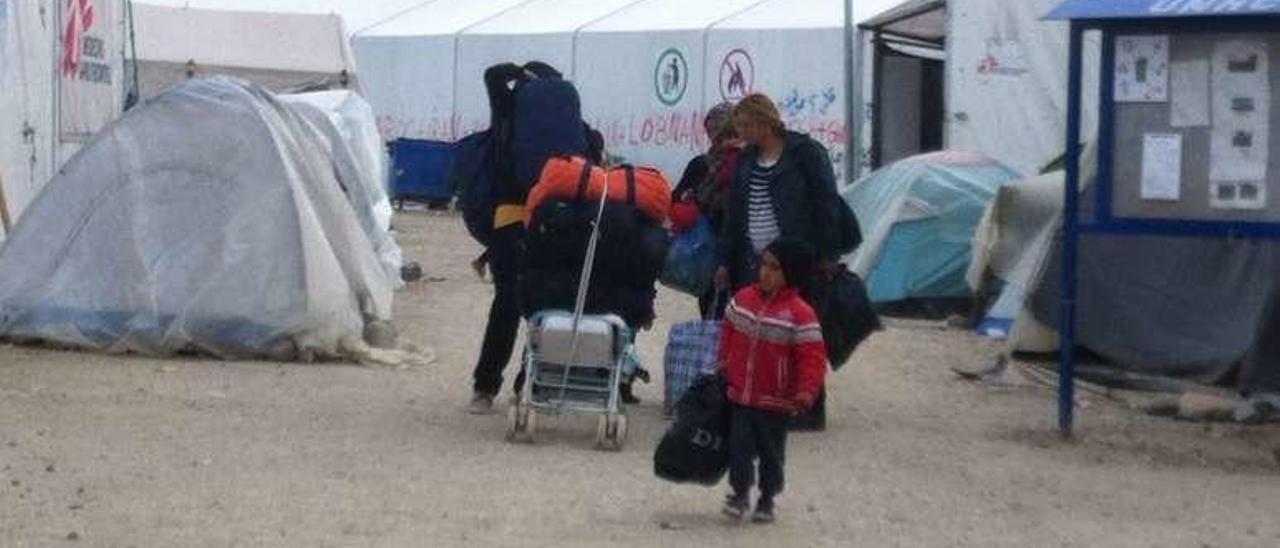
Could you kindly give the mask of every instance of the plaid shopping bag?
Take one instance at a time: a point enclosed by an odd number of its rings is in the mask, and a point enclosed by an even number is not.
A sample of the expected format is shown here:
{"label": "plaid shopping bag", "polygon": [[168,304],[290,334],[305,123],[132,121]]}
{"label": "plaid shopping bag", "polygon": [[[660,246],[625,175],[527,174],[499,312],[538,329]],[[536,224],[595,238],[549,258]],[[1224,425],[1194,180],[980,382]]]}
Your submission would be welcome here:
{"label": "plaid shopping bag", "polygon": [[717,320],[701,320],[678,323],[671,328],[664,356],[664,380],[665,386],[664,409],[669,415],[697,377],[715,372],[721,326],[721,322]]}

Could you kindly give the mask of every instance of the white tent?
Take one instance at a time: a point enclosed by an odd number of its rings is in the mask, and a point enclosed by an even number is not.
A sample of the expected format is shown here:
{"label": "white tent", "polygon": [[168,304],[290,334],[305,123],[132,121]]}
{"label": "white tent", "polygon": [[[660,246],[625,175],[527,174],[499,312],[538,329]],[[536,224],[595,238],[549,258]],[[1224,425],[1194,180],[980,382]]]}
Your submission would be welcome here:
{"label": "white tent", "polygon": [[604,134],[607,149],[630,162],[658,167],[672,179],[678,178],[687,161],[706,147],[702,122],[707,75],[706,68],[708,29],[716,23],[758,4],[760,0],[647,0],[630,6],[582,29],[578,36],[574,76],[583,99],[584,117]]}
{"label": "white tent", "polygon": [[231,11],[160,6],[135,3],[134,14],[140,85],[144,96],[154,96],[169,87],[199,75],[222,74],[243,78],[278,92],[303,91],[347,87],[355,72],[341,18],[336,15]]}
{"label": "white tent", "polygon": [[[862,69],[868,80],[879,78],[881,105],[875,105],[876,92],[863,93],[864,108],[880,111],[879,135],[862,134],[864,144],[875,142],[880,148],[879,166],[922,151],[922,146],[934,141],[937,147],[981,152],[1026,174],[1036,172],[1065,151],[1067,32],[1066,23],[1039,20],[1057,1],[1053,0],[912,0],[863,23],[863,44],[878,53]],[[1096,95],[1086,94],[1085,136],[1093,133],[1095,126],[1088,98],[1096,103]],[[1096,70],[1086,70],[1085,89],[1096,89]],[[945,108],[931,114],[926,108],[940,95]],[[941,82],[928,76],[935,62],[942,64]],[[1097,43],[1090,39],[1088,60],[1097,57]],[[929,131],[938,131],[937,140],[929,139]]]}
{"label": "white tent", "polygon": [[126,20],[126,3],[122,0],[95,0],[91,2],[92,16],[88,17],[78,7],[66,8],[66,2],[54,0],[0,0],[0,174],[9,217],[15,221],[66,159],[95,132],[119,115],[123,105],[126,81],[122,54]]}
{"label": "white tent", "polygon": [[488,126],[489,109],[482,71],[495,63],[506,62],[524,63],[535,60],[545,62],[563,72],[567,78],[573,78],[576,33],[580,28],[636,2],[636,0],[532,0],[493,17],[466,30],[458,36],[457,65],[455,76],[455,109],[459,122],[458,138]]}
{"label": "white tent", "polygon": [[809,134],[828,148],[839,180],[843,180],[848,132],[846,117],[848,103],[844,83],[843,8],[840,2],[828,0],[771,0],[715,24],[708,33],[705,67],[704,106],[708,108],[722,101],[740,99],[745,92],[763,92],[775,99],[790,128]]}
{"label": "white tent", "polygon": [[361,91],[374,107],[384,138],[389,140],[402,137],[451,141],[459,137],[457,116],[454,110],[455,85],[454,74],[457,63],[457,35],[465,29],[519,4],[523,0],[432,0],[361,32],[352,38],[352,47],[361,71]]}
{"label": "white tent", "polygon": [[132,351],[159,356],[193,349],[229,358],[258,357],[287,358],[360,352],[366,324],[391,319],[392,287],[341,188],[357,185],[335,166],[334,152],[323,133],[264,89],[239,80],[217,77],[193,80],[149,100],[105,128],[58,173],[0,249],[0,336],[19,340],[36,339],[113,352]]}

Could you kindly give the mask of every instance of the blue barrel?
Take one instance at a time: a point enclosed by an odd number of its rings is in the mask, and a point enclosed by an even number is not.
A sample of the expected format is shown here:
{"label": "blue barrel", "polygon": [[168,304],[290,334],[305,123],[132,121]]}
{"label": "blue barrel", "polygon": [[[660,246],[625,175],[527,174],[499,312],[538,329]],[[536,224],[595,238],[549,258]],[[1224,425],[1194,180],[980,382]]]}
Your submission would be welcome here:
{"label": "blue barrel", "polygon": [[420,201],[431,203],[447,203],[453,198],[454,192],[447,179],[454,153],[454,144],[448,142],[408,139],[399,139],[391,143],[393,199],[399,202],[407,200]]}

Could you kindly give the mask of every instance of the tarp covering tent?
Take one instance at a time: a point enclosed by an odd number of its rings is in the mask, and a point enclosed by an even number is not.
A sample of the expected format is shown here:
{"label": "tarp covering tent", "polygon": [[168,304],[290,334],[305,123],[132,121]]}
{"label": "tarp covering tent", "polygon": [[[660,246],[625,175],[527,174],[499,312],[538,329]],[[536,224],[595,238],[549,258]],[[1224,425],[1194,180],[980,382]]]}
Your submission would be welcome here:
{"label": "tarp covering tent", "polygon": [[702,152],[706,145],[702,122],[706,86],[713,80],[706,67],[708,28],[757,4],[761,0],[647,0],[629,6],[582,29],[578,34],[574,76],[582,97],[584,114],[588,121],[604,134],[607,149],[633,163],[658,167],[672,179],[678,178],[689,159]]}
{"label": "tarp covering tent", "polygon": [[99,133],[46,187],[0,250],[0,336],[19,340],[34,339],[114,352],[131,351],[157,356],[193,349],[228,358],[263,357],[283,359],[305,354],[336,355],[361,342],[366,323],[391,318],[392,289],[346,197],[322,136],[293,110],[260,87],[223,77],[189,81],[137,107]]}
{"label": "tarp covering tent", "polygon": [[[124,58],[121,54],[126,34],[126,6],[124,0],[95,0],[90,3],[94,16],[86,20],[57,0],[0,0],[0,173],[0,182],[10,218],[16,220],[67,158],[96,131],[120,114],[125,98]],[[6,235],[0,226],[0,240]]]}
{"label": "tarp covering tent", "polygon": [[[846,115],[849,102],[845,90],[843,9],[842,2],[827,0],[769,0],[714,24],[708,32],[703,99],[704,110],[722,101],[739,99],[751,91],[764,92],[776,100],[789,128],[809,134],[827,147],[838,179],[843,181],[846,168],[846,149],[849,137]],[[811,70],[797,70],[808,66]]]}
{"label": "tarp covering tent", "polygon": [[403,263],[402,253],[391,234],[392,206],[385,186],[387,171],[385,147],[378,133],[372,107],[358,95],[348,90],[336,90],[290,95],[283,95],[279,98],[290,104],[316,126],[317,130],[325,137],[335,170],[360,221],[362,229],[371,241],[381,263],[395,286],[401,286],[400,270]]}
{"label": "tarp covering tent", "polygon": [[[1237,373],[1236,384],[1245,393],[1280,392],[1280,348],[1270,343],[1280,331],[1280,319],[1275,312],[1280,303],[1280,244],[1270,240],[1227,240],[1208,238],[1140,236],[1082,237],[1080,242],[1078,294],[1078,343],[1104,358],[1115,367],[1124,371],[1180,377],[1207,382],[1225,380]],[[1051,352],[1058,348],[1060,256],[1058,241],[1062,221],[1063,173],[1059,172],[1005,185],[976,234],[970,280],[977,287],[984,272],[991,272],[1005,287],[989,318],[1014,317],[1009,345],[1012,351]],[[1094,202],[1092,184],[1097,170],[1087,167],[1082,170],[1082,204],[1087,211]],[[1095,166],[1093,147],[1088,148],[1081,166]]]}
{"label": "tarp covering tent", "polygon": [[[886,92],[880,94],[887,110],[878,127],[885,132],[900,130],[906,106],[919,105],[929,91],[927,86],[913,91],[889,80],[911,77],[895,70],[919,70],[903,58],[928,58],[918,49],[911,49],[911,45],[945,48],[943,86],[945,111],[940,113],[941,149],[980,151],[1023,173],[1035,173],[1064,152],[1068,25],[1059,21],[1040,20],[1058,2],[1054,0],[911,0],[889,12],[860,24],[866,43],[879,32],[883,41],[898,38],[890,47],[870,49],[895,53],[880,58]],[[1085,89],[1097,89],[1098,40],[1087,36]],[[870,77],[869,87],[875,90],[875,56],[862,72]],[[1085,117],[1083,134],[1091,136],[1096,129],[1096,117]],[[864,108],[876,109],[874,92],[864,96]],[[1096,93],[1083,108],[1084,113],[1095,113]],[[863,135],[862,142],[868,146],[881,138]],[[911,154],[911,149],[896,154]]]}
{"label": "tarp covering tent", "polygon": [[431,0],[358,33],[352,39],[352,46],[361,74],[360,91],[373,105],[384,139],[408,138],[451,141],[463,136],[454,107],[458,33],[519,4],[523,0]]}
{"label": "tarp covering tent", "polygon": [[199,75],[222,74],[243,78],[277,92],[288,92],[343,88],[353,84],[355,72],[341,18],[336,15],[221,10],[163,6],[134,3],[139,82],[144,96],[153,96],[172,86]]}
{"label": "tarp covering tent", "polygon": [[521,64],[536,60],[545,62],[558,69],[568,78],[574,77],[574,40],[578,29],[631,4],[637,0],[532,0],[470,27],[458,35],[454,109],[458,116],[459,137],[488,126],[490,113],[483,77],[484,70],[495,63],[510,62]]}
{"label": "tarp covering tent", "polygon": [[981,154],[953,151],[915,156],[898,162],[842,189],[841,194],[856,214],[866,236],[860,248],[846,259],[850,269],[865,279],[872,302],[883,303],[914,299],[929,299],[965,297],[971,294],[965,276],[969,266],[974,231],[999,187],[1020,177],[1018,173]]}

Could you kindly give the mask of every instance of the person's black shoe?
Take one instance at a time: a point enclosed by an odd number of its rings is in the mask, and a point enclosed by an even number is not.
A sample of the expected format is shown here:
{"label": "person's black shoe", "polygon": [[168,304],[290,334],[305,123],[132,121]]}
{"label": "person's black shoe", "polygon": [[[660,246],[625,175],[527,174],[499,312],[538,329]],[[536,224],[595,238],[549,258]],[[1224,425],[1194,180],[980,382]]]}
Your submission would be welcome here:
{"label": "person's black shoe", "polygon": [[620,398],[623,404],[632,405],[639,404],[641,400],[633,394],[632,386],[630,382],[619,385],[619,392]]}
{"label": "person's black shoe", "polygon": [[634,371],[633,377],[640,380],[646,384],[648,384],[652,381],[650,375],[648,371],[642,367],[637,367],[635,373]]}
{"label": "person's black shoe", "polygon": [[749,507],[748,495],[744,494],[734,494],[729,494],[721,510],[724,515],[734,519],[742,519],[745,515]]}

